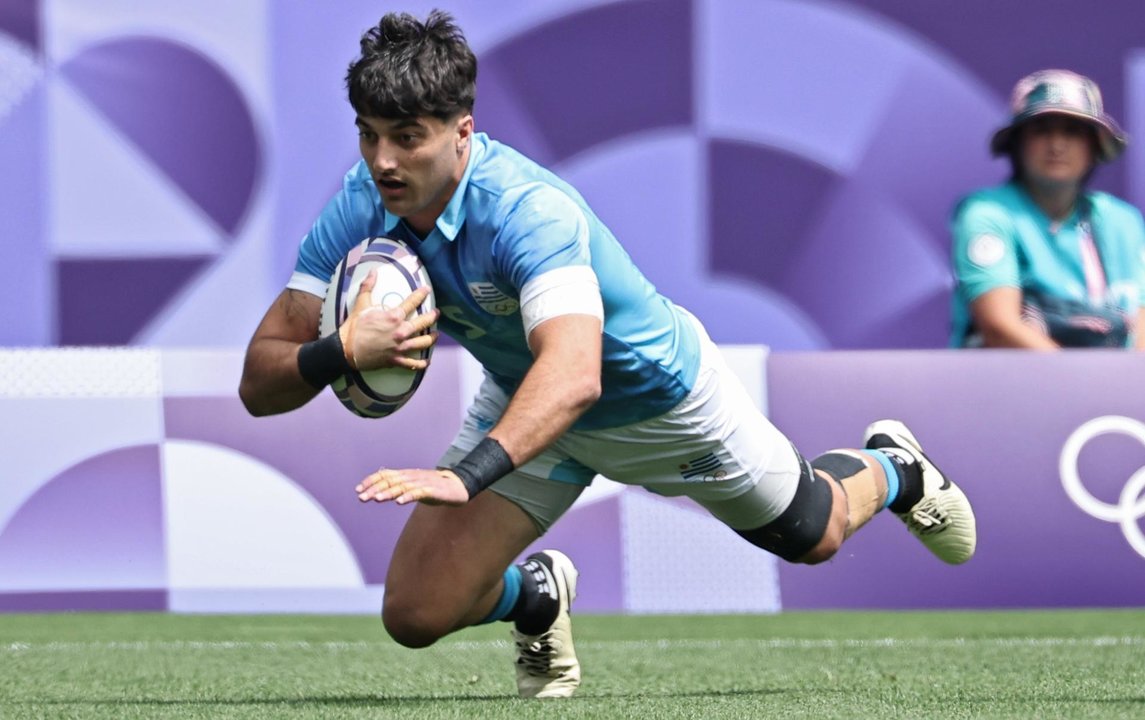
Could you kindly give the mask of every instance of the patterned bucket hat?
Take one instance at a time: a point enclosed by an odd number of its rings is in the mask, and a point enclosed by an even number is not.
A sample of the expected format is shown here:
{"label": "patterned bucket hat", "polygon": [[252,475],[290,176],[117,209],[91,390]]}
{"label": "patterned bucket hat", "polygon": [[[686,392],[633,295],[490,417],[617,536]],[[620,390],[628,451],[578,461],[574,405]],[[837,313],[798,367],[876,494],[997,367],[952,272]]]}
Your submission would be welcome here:
{"label": "patterned bucket hat", "polygon": [[1099,142],[1099,160],[1105,162],[1115,160],[1127,145],[1128,139],[1115,120],[1104,112],[1101,94],[1098,85],[1088,78],[1068,70],[1042,70],[1024,77],[1016,84],[1011,97],[1011,122],[993,135],[990,146],[994,155],[1004,155],[1010,151],[1014,130],[1034,117],[1048,113],[1068,115],[1086,121],[1096,129]]}

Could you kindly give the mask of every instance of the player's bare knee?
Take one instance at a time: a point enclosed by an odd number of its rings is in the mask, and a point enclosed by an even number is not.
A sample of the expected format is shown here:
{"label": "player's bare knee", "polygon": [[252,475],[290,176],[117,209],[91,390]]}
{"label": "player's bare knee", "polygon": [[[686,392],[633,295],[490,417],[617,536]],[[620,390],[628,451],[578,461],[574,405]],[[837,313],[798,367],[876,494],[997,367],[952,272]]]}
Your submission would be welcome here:
{"label": "player's bare knee", "polygon": [[387,632],[394,641],[403,646],[410,648],[422,648],[430,646],[450,632],[452,626],[443,621],[441,617],[425,607],[414,604],[407,604],[396,601],[392,602],[387,598],[382,607],[382,621]]}

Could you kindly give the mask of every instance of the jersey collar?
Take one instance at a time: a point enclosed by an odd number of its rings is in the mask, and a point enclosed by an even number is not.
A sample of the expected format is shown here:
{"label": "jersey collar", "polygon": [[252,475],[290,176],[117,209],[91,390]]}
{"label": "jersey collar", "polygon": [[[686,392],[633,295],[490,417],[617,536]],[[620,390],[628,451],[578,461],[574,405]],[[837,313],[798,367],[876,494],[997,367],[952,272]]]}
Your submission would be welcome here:
{"label": "jersey collar", "polygon": [[[447,206],[436,221],[435,227],[446,240],[453,241],[464,224],[466,219],[464,199],[466,190],[473,170],[484,155],[487,147],[487,136],[483,133],[473,133],[471,141],[470,152],[465,171]],[[383,229],[388,233],[392,232],[402,218],[387,212],[383,206],[384,220]]]}

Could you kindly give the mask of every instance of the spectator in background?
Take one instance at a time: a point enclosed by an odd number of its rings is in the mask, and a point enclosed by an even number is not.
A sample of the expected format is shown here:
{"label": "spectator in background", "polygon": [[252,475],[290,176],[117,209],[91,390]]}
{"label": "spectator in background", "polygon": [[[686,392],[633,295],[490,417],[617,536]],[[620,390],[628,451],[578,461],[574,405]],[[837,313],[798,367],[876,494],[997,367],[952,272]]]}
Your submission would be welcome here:
{"label": "spectator in background", "polygon": [[1013,89],[1010,123],[995,133],[989,146],[995,156],[1008,155],[1013,174],[1005,184],[973,192],[956,206],[953,222],[953,263],[958,282],[953,303],[952,345],[962,347],[996,347],[1050,349],[1069,347],[1145,347],[1145,227],[1139,210],[1110,194],[1086,189],[1098,163],[1114,161],[1124,149],[1128,139],[1103,108],[1099,87],[1090,79],[1066,70],[1043,70],[1022,78]]}

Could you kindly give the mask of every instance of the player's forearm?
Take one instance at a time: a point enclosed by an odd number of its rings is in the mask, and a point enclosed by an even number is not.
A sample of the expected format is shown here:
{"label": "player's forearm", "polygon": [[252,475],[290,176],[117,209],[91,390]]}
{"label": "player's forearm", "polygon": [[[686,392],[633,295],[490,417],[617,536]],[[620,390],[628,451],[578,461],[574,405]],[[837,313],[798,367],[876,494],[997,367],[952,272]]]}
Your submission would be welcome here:
{"label": "player's forearm", "polygon": [[534,364],[518,389],[501,419],[488,435],[501,443],[516,467],[534,458],[563,434],[599,399],[601,391],[599,366],[591,366],[578,373],[570,374],[568,368],[553,360],[541,361]]}
{"label": "player's forearm", "polygon": [[239,394],[246,409],[254,416],[262,416],[288,412],[304,405],[320,392],[303,379],[299,371],[298,362],[299,344],[291,341],[265,338],[253,341],[247,351],[242,378],[240,382]]}

